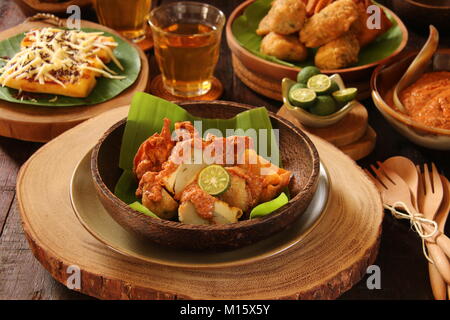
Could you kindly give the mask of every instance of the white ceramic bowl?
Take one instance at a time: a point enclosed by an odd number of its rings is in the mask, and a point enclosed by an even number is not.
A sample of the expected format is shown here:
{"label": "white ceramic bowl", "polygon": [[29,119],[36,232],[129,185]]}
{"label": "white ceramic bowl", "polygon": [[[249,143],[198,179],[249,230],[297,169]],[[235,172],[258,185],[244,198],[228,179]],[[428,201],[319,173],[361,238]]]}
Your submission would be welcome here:
{"label": "white ceramic bowl", "polygon": [[[289,101],[288,97],[289,91],[292,86],[298,83],[288,78],[283,78],[282,83],[282,89],[283,101],[284,105],[289,111],[300,123],[306,126],[317,128],[329,126],[334,124],[341,120],[357,103],[355,100],[351,101],[344,106],[339,110],[332,114],[324,116],[315,115],[307,111],[300,107],[293,106]],[[336,82],[340,90],[345,89],[344,82],[339,74],[334,74],[329,77]]]}

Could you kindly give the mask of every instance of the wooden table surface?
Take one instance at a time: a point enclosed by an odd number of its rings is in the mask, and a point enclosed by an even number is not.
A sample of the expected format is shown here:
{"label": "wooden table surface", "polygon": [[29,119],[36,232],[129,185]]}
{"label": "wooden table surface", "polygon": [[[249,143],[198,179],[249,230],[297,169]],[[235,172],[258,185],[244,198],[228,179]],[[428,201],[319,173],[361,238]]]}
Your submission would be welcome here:
{"label": "wooden table surface", "polygon": [[[0,137],[0,299],[91,299],[86,296],[70,290],[52,278],[33,256],[22,230],[15,194],[16,177],[20,167],[42,144],[21,141]],[[387,214],[383,224],[383,231],[379,255],[375,263],[381,268],[381,290],[368,290],[366,284],[367,276],[355,286],[341,297],[341,299],[433,299],[428,279],[427,263],[423,256],[420,241],[407,222],[395,220]],[[358,162],[363,167],[378,160],[382,160],[395,155],[402,155],[410,158],[417,163],[434,161],[447,177],[450,177],[449,152],[433,151],[412,144],[393,130],[376,109],[371,100],[361,101],[369,110],[370,124],[376,131],[378,135],[377,147],[370,156]],[[222,99],[240,102],[258,106],[265,106],[274,112],[280,107],[281,103],[263,97],[250,90],[232,72],[230,52],[223,38],[221,56],[215,74],[223,82],[225,90]],[[27,17],[15,2],[10,0],[0,0],[0,31],[21,23]],[[208,2],[220,8],[228,16],[241,0],[213,0]],[[408,24],[410,33],[408,48],[419,48],[424,42],[427,34],[419,34]],[[150,54],[151,72],[153,76],[157,70],[152,53]],[[83,12],[82,18],[94,19],[93,11]],[[448,47],[450,43],[449,38],[441,37],[441,46]],[[381,1],[388,6],[390,1]],[[449,235],[450,224],[446,229]]]}

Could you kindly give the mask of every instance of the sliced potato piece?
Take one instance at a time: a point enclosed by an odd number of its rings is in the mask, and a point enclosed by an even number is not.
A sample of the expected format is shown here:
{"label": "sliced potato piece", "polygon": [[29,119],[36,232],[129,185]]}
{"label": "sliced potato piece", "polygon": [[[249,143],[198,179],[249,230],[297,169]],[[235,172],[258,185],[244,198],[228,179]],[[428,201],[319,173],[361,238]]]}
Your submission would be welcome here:
{"label": "sliced potato piece", "polygon": [[242,210],[238,208],[230,206],[228,203],[218,200],[214,203],[214,209],[213,218],[210,220],[204,219],[198,215],[194,205],[190,201],[184,202],[180,205],[178,212],[179,221],[183,223],[190,224],[200,225],[221,224],[225,224],[237,222],[242,215]]}

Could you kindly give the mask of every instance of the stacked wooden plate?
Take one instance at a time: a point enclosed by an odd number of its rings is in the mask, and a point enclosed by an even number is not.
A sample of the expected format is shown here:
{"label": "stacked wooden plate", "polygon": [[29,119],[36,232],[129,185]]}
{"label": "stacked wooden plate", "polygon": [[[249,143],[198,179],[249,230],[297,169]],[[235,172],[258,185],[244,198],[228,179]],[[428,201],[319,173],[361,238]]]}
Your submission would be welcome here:
{"label": "stacked wooden plate", "polygon": [[[227,42],[232,52],[232,62],[235,73],[241,80],[246,85],[253,90],[267,97],[282,101],[281,86],[281,82],[283,78],[295,79],[301,67],[299,67],[287,62],[282,64],[271,60],[270,61],[263,58],[256,53],[246,49],[238,40],[233,31],[235,22],[245,14],[247,9],[253,4],[255,9],[246,19],[255,18],[270,1],[261,0],[249,0],[244,2],[233,11],[228,20],[226,27]],[[381,54],[377,53],[377,58],[371,57],[366,64],[356,66],[343,69],[333,70],[322,70],[322,73],[329,74],[339,73],[349,87],[357,87],[359,92],[358,99],[361,100],[370,97],[370,85],[369,80],[372,72],[376,66],[385,62],[396,55],[401,52],[406,45],[408,38],[408,31],[400,19],[390,10],[383,6],[382,8],[394,23],[396,29],[393,36],[387,41],[394,41],[386,44],[375,42],[363,49],[372,55],[376,51],[386,48],[392,51]],[[259,41],[255,33],[250,42],[247,38],[247,42],[253,46]],[[254,25],[255,21],[252,21],[247,24]]]}
{"label": "stacked wooden plate", "polygon": [[383,212],[380,197],[374,185],[358,166],[334,146],[315,136],[310,136],[321,157],[321,169],[317,191],[304,214],[289,229],[248,247],[219,253],[192,252],[158,246],[136,237],[121,227],[106,211],[95,195],[90,168],[90,152],[107,129],[128,115],[128,106],[106,112],[77,126],[48,143],[29,159],[19,173],[17,189],[18,201],[24,229],[34,254],[55,279],[65,284],[71,274],[66,272],[69,266],[78,266],[81,271],[81,292],[95,297],[107,299],[173,299],[182,298],[205,299],[321,299],[336,298],[363,277],[368,266],[374,262],[378,250]]}
{"label": "stacked wooden plate", "polygon": [[322,128],[313,128],[302,125],[291,113],[284,105],[279,111],[278,115],[282,116],[304,130],[329,142],[337,147],[355,161],[364,158],[372,152],[376,143],[376,133],[373,128],[368,125],[368,114],[367,110],[362,104],[358,103],[342,120],[333,125]]}
{"label": "stacked wooden plate", "polygon": [[[132,64],[141,66],[140,71],[134,75],[136,78],[128,87],[110,99],[101,103],[95,104],[85,105],[78,103],[77,106],[38,106],[27,104],[5,101],[4,96],[0,101],[0,135],[27,141],[46,142],[78,124],[99,114],[107,110],[129,104],[134,93],[138,91],[145,91],[147,85],[149,74],[149,70],[148,61],[144,52],[137,46],[131,43],[125,39],[115,31],[104,26],[94,23],[83,20],[80,27],[104,31],[122,40],[123,45],[129,46],[135,60]],[[46,22],[25,22],[10,29],[0,32],[0,42],[24,33],[34,28],[39,28],[51,26]]]}

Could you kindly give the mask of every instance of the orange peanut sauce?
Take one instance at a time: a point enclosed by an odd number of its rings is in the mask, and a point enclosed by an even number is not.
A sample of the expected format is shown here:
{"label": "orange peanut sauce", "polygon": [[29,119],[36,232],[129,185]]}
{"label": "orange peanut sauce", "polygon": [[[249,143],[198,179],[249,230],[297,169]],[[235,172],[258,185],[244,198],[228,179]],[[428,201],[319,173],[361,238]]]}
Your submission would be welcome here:
{"label": "orange peanut sauce", "polygon": [[438,71],[434,72],[424,73],[418,80],[401,92],[399,97],[407,112],[407,115],[413,120],[431,127],[446,129],[450,129],[450,72],[446,71]]}

